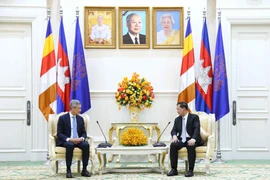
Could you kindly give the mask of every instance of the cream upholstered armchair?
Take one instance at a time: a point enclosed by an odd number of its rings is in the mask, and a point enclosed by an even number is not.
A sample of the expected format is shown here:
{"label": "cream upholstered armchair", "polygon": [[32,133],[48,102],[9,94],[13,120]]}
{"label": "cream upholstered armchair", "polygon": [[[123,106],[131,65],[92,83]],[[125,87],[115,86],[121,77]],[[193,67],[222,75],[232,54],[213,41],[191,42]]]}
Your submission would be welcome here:
{"label": "cream upholstered armchair", "polygon": [[[67,113],[68,112],[63,112],[59,114],[50,114],[49,117],[48,128],[49,152],[49,156],[51,161],[52,169],[55,173],[58,173],[58,161],[61,160],[65,160],[65,155],[66,151],[64,147],[60,147],[56,146],[57,130],[57,126],[58,120],[60,116]],[[95,152],[93,140],[93,137],[87,135],[86,142],[87,140],[90,146],[90,152],[89,159],[91,162],[91,173],[94,174],[94,162],[93,164]],[[75,148],[73,154],[73,160],[74,160],[78,161],[77,166],[78,173],[80,173],[80,168],[82,157],[82,152],[79,148]],[[83,117],[86,131],[88,130],[89,118],[90,117],[86,114],[79,115]]]}
{"label": "cream upholstered armchair", "polygon": [[[212,160],[214,156],[215,142],[215,118],[214,114],[209,114],[209,115],[204,112],[193,112],[193,114],[197,114],[199,116],[201,128],[200,129],[200,134],[205,145],[196,147],[196,159],[204,159],[205,161],[205,170],[207,174],[209,173],[210,169],[210,160]],[[182,149],[178,151],[178,159],[185,160],[185,166],[186,172],[188,169],[188,159],[187,150],[186,148],[182,148]]]}

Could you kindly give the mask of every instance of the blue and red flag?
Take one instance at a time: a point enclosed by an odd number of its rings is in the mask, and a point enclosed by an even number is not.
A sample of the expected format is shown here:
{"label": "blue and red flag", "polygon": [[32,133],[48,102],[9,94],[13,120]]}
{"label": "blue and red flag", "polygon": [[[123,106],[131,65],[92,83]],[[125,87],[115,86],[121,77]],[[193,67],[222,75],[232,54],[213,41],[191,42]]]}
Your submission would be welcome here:
{"label": "blue and red flag", "polygon": [[79,17],[77,17],[76,24],[75,40],[74,49],[73,61],[72,70],[71,91],[71,99],[76,99],[80,101],[82,105],[81,109],[81,113],[83,113],[90,109],[91,107],[90,93],[88,79],[87,70],[85,60],[84,52],[81,34],[79,23]]}
{"label": "blue and red flag", "polygon": [[206,22],[206,18],[204,18],[204,21],[202,33],[201,47],[200,52],[200,57],[198,71],[196,78],[196,111],[203,111],[209,114],[210,113],[212,112],[212,90],[213,92],[212,84],[212,80],[213,76],[211,58],[210,48],[209,44],[208,31]]}
{"label": "blue and red flag", "polygon": [[220,20],[219,24],[217,36],[216,41],[216,47],[214,64],[214,68],[213,89],[213,113],[215,114],[216,120],[219,120],[230,111],[229,107],[228,88],[227,79],[226,66],[224,50],[223,43],[222,30],[221,26],[221,22]]}
{"label": "blue and red flag", "polygon": [[68,56],[66,42],[65,33],[63,23],[63,18],[61,18],[59,32],[58,48],[57,65],[57,113],[69,111],[70,95],[70,72]]}

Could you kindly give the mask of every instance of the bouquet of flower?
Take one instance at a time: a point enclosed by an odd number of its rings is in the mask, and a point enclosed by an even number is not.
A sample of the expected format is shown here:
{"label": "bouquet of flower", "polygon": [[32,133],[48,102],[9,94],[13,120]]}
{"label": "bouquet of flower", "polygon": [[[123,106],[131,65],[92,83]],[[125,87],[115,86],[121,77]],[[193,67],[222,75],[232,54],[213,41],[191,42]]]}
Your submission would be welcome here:
{"label": "bouquet of flower", "polygon": [[142,130],[138,129],[134,127],[133,128],[129,128],[122,134],[120,144],[127,146],[139,146],[146,145],[147,143],[147,138]]}
{"label": "bouquet of flower", "polygon": [[138,74],[135,71],[131,79],[129,79],[126,77],[123,78],[122,82],[118,84],[118,88],[116,93],[115,94],[116,101],[118,104],[120,110],[121,106],[130,107],[137,107],[141,109],[142,110],[145,108],[151,108],[152,106],[153,100],[155,96],[153,92],[153,87],[152,87],[150,82],[149,82],[144,78],[140,79]]}

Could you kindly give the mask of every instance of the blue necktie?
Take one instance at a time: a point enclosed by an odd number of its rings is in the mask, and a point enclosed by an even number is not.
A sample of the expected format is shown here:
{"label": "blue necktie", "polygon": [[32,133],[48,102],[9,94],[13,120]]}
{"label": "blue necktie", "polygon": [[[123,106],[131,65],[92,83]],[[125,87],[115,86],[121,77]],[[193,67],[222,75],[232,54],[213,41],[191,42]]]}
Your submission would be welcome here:
{"label": "blue necktie", "polygon": [[72,116],[73,122],[72,120],[73,124],[73,138],[78,138],[77,129],[77,124],[75,116]]}
{"label": "blue necktie", "polygon": [[182,138],[182,142],[185,143],[186,139],[186,131],[185,118],[182,118],[182,132],[181,136]]}

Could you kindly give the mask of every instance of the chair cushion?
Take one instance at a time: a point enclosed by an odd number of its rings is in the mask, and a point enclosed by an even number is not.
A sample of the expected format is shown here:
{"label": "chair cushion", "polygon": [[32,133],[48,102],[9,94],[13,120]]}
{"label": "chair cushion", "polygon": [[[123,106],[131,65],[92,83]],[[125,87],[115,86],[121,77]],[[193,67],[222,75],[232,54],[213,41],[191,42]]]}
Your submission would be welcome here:
{"label": "chair cushion", "polygon": [[[207,147],[205,146],[200,146],[196,147],[196,153],[206,153]],[[183,148],[182,149],[178,151],[178,155],[183,153],[187,153],[187,149],[185,147]]]}
{"label": "chair cushion", "polygon": [[207,132],[201,127],[200,130],[200,135],[204,143],[208,143],[207,142],[209,136],[209,133]]}
{"label": "chair cushion", "polygon": [[[65,154],[66,152],[66,148],[62,147],[56,147],[55,149],[55,153],[58,154]],[[75,147],[73,153],[82,153],[81,149],[80,149],[76,147],[76,149]]]}

